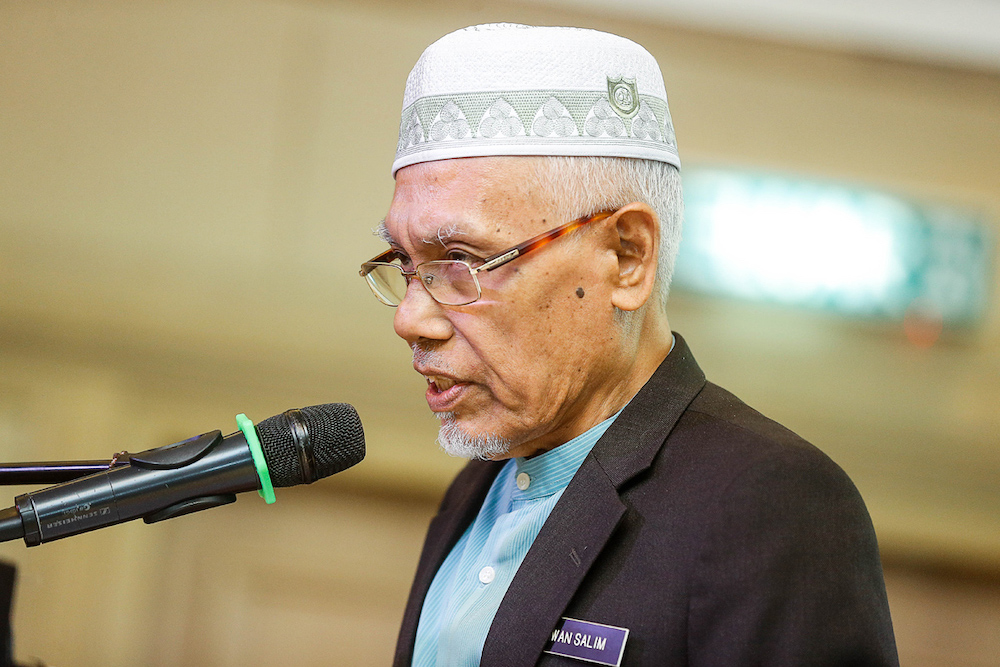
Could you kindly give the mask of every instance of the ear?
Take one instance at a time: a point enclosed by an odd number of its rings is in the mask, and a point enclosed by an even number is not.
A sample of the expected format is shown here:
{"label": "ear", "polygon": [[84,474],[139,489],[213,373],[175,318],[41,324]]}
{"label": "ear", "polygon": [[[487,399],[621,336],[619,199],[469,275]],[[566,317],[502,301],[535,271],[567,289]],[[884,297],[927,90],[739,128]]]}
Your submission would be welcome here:
{"label": "ear", "polygon": [[617,282],[612,291],[612,304],[623,311],[635,311],[649,301],[653,293],[658,261],[659,237],[659,223],[658,216],[652,208],[642,203],[632,203],[622,208],[616,213],[615,228],[617,235],[617,257],[618,269]]}

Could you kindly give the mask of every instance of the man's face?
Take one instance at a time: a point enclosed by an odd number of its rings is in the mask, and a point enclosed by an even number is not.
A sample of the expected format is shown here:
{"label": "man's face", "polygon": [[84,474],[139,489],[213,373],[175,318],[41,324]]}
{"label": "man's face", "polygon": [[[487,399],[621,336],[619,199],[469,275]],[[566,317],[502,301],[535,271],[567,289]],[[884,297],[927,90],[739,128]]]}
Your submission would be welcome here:
{"label": "man's face", "polygon": [[[394,316],[394,329],[414,350],[414,368],[428,379],[426,398],[431,410],[446,417],[444,426],[474,437],[492,436],[509,442],[509,451],[493,457],[530,456],[559,445],[613,414],[619,407],[614,389],[621,373],[620,332],[611,303],[611,283],[618,270],[611,237],[614,226],[596,222],[493,271],[479,273],[483,297],[468,306],[446,306],[436,303],[417,280],[412,281]],[[552,205],[532,183],[527,160],[516,158],[476,158],[443,160],[413,165],[397,172],[395,193],[384,225],[407,269],[433,259],[460,259],[476,266],[483,259],[569,221],[552,217]]]}

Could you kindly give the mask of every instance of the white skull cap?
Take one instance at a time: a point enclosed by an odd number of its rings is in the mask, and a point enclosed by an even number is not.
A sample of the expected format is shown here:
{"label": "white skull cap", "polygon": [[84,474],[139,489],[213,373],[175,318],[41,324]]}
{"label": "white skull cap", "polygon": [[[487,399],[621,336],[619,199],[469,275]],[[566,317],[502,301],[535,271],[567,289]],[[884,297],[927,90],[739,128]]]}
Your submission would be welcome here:
{"label": "white skull cap", "polygon": [[392,174],[414,163],[460,157],[536,155],[547,156],[603,156],[652,159],[681,167],[663,81],[657,62],[642,46],[616,35],[587,29],[560,27],[540,27],[503,23],[474,26],[452,32],[430,45],[422,54],[406,80],[399,139]]}

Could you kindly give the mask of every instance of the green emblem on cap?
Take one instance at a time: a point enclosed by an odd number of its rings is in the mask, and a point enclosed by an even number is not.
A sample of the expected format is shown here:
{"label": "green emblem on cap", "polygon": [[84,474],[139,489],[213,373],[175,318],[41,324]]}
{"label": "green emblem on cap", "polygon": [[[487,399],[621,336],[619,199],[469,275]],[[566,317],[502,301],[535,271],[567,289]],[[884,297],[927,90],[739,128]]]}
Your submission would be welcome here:
{"label": "green emblem on cap", "polygon": [[630,79],[622,77],[615,78],[607,77],[609,100],[616,113],[625,118],[630,118],[635,115],[638,110],[639,104],[639,99],[636,84],[636,79]]}

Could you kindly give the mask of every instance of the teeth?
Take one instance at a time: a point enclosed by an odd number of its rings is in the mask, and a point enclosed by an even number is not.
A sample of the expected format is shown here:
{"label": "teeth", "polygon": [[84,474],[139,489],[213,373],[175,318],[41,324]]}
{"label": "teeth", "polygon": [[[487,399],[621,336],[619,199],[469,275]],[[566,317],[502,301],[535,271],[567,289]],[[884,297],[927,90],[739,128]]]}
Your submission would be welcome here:
{"label": "teeth", "polygon": [[457,383],[453,380],[439,376],[427,376],[428,383],[434,385],[438,391],[444,391],[450,388]]}

